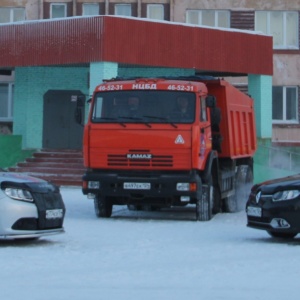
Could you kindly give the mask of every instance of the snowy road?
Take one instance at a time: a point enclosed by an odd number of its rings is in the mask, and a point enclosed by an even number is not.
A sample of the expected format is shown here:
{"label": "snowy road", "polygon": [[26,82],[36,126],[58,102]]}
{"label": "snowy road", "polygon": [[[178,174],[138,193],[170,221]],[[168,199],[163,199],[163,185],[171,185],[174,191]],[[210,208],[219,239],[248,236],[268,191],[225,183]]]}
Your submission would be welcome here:
{"label": "snowy road", "polygon": [[300,296],[300,235],[290,242],[277,241],[269,237],[265,232],[247,228],[245,213],[216,215],[210,222],[194,222],[194,209],[180,209],[161,212],[129,212],[126,207],[116,206],[111,219],[97,219],[94,214],[92,201],[83,196],[79,188],[62,188],[62,193],[67,209],[65,224],[65,234],[43,238],[34,242],[0,242],[1,255],[0,262],[0,291],[1,299],[59,300],[122,299],[187,299],[236,299],[240,300],[247,299],[281,299],[298,300]]}

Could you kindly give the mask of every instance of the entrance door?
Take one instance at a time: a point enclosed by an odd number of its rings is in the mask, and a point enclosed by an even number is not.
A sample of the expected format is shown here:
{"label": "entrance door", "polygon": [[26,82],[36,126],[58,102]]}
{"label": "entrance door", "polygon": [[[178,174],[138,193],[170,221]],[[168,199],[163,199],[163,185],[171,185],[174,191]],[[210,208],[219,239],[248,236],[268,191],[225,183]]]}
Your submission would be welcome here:
{"label": "entrance door", "polygon": [[83,129],[84,127],[75,122],[74,114],[76,107],[76,101],[72,101],[76,95],[83,95],[80,91],[76,90],[75,91],[69,90],[50,90],[44,94],[43,130],[43,148],[62,149],[82,149]]}

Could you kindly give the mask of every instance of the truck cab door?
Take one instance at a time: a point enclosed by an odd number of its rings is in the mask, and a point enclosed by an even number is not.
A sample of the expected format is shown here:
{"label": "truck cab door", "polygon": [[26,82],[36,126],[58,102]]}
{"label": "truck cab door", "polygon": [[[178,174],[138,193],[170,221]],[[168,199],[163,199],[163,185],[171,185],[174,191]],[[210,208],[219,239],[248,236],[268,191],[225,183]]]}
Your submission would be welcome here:
{"label": "truck cab door", "polygon": [[221,109],[215,105],[217,104],[215,96],[208,95],[205,100],[206,106],[207,106],[209,110],[211,129],[211,133],[212,149],[217,151],[219,153],[223,152],[222,151],[221,147],[222,139],[223,139],[220,132],[221,113]]}
{"label": "truck cab door", "polygon": [[211,149],[211,124],[210,124],[208,115],[209,109],[207,108],[206,101],[206,97],[202,96],[200,98],[200,149],[200,155],[202,158],[206,155],[205,153],[209,152]]}

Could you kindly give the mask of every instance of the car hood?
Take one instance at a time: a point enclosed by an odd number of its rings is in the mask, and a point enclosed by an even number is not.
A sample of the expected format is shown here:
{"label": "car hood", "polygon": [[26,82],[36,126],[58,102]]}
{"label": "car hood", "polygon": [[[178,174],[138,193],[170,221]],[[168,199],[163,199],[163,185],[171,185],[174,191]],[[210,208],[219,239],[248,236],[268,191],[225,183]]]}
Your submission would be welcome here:
{"label": "car hood", "polygon": [[44,180],[21,173],[0,172],[0,185],[1,189],[3,189],[7,187],[11,187],[32,190],[30,191],[37,192],[46,193],[51,191],[53,192],[58,190],[58,187]]}
{"label": "car hood", "polygon": [[277,192],[277,191],[295,189],[300,189],[300,174],[296,174],[296,175],[289,176],[266,181],[255,185],[253,188],[254,191],[261,190],[263,194],[271,194]]}

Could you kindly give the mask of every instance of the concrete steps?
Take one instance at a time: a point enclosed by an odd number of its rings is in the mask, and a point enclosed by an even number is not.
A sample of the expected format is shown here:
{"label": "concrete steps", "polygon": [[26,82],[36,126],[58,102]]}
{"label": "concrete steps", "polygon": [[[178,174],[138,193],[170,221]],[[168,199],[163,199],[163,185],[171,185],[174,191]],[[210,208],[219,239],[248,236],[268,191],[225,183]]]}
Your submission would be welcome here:
{"label": "concrete steps", "polygon": [[23,162],[18,163],[15,167],[9,168],[8,171],[15,172],[20,172],[36,177],[41,178],[54,183],[60,186],[82,186],[82,176],[85,171],[83,164],[83,156],[81,150],[57,149],[43,149],[39,151],[34,153],[32,157],[28,158]]}

